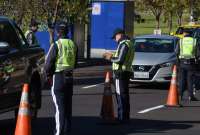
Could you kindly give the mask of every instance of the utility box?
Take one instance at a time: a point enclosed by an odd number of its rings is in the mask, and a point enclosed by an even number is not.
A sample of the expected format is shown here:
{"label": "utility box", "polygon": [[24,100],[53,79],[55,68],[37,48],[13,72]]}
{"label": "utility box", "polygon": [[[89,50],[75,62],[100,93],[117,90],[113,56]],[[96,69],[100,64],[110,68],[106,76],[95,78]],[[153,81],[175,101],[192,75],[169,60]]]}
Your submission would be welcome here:
{"label": "utility box", "polygon": [[117,46],[117,44],[111,39],[113,31],[117,28],[121,28],[125,30],[126,34],[131,38],[133,37],[134,29],[134,1],[106,1],[99,1],[92,2],[91,28],[90,26],[91,44],[90,43],[91,48],[91,57],[94,58],[101,58],[103,53],[107,51],[112,51],[116,50]]}

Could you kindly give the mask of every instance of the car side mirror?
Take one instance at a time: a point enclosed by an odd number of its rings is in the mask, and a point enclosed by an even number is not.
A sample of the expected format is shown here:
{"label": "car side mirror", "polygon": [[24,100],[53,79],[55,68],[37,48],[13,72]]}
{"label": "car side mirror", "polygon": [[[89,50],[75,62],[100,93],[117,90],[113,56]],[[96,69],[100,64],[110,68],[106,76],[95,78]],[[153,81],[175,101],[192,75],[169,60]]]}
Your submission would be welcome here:
{"label": "car side mirror", "polygon": [[9,48],[10,48],[8,43],[6,42],[0,42],[0,54],[5,54],[9,52]]}

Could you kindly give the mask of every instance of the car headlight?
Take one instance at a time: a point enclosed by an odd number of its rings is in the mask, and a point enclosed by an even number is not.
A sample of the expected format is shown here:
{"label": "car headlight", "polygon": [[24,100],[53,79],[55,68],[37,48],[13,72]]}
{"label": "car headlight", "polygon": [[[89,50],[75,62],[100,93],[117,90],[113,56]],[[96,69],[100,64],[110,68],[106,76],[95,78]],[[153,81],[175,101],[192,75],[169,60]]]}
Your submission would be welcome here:
{"label": "car headlight", "polygon": [[165,63],[158,65],[162,68],[166,67],[170,67],[174,65],[173,64],[172,62],[168,62],[166,63]]}

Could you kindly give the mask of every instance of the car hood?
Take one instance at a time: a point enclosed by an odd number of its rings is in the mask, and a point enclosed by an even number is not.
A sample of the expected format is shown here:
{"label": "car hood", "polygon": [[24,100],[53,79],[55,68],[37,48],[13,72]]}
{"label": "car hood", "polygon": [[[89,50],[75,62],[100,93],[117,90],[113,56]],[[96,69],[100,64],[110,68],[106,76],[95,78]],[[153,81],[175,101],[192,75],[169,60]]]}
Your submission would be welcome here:
{"label": "car hood", "polygon": [[176,60],[176,56],[175,53],[150,53],[136,52],[135,55],[134,62],[133,60],[133,65],[156,65],[168,62],[174,61]]}

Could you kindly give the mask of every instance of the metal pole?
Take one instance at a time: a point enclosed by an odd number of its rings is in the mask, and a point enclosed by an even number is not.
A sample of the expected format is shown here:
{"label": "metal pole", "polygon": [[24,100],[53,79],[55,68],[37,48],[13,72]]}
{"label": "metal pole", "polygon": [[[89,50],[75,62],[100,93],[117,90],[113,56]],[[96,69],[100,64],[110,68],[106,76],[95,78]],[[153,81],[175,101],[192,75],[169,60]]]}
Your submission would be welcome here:
{"label": "metal pole", "polygon": [[194,22],[193,10],[194,0],[190,0],[190,22]]}
{"label": "metal pole", "polygon": [[[135,16],[134,14],[133,21],[133,36],[135,36],[135,22],[134,24],[135,20]],[[133,2],[133,9],[135,15],[135,0]]]}

